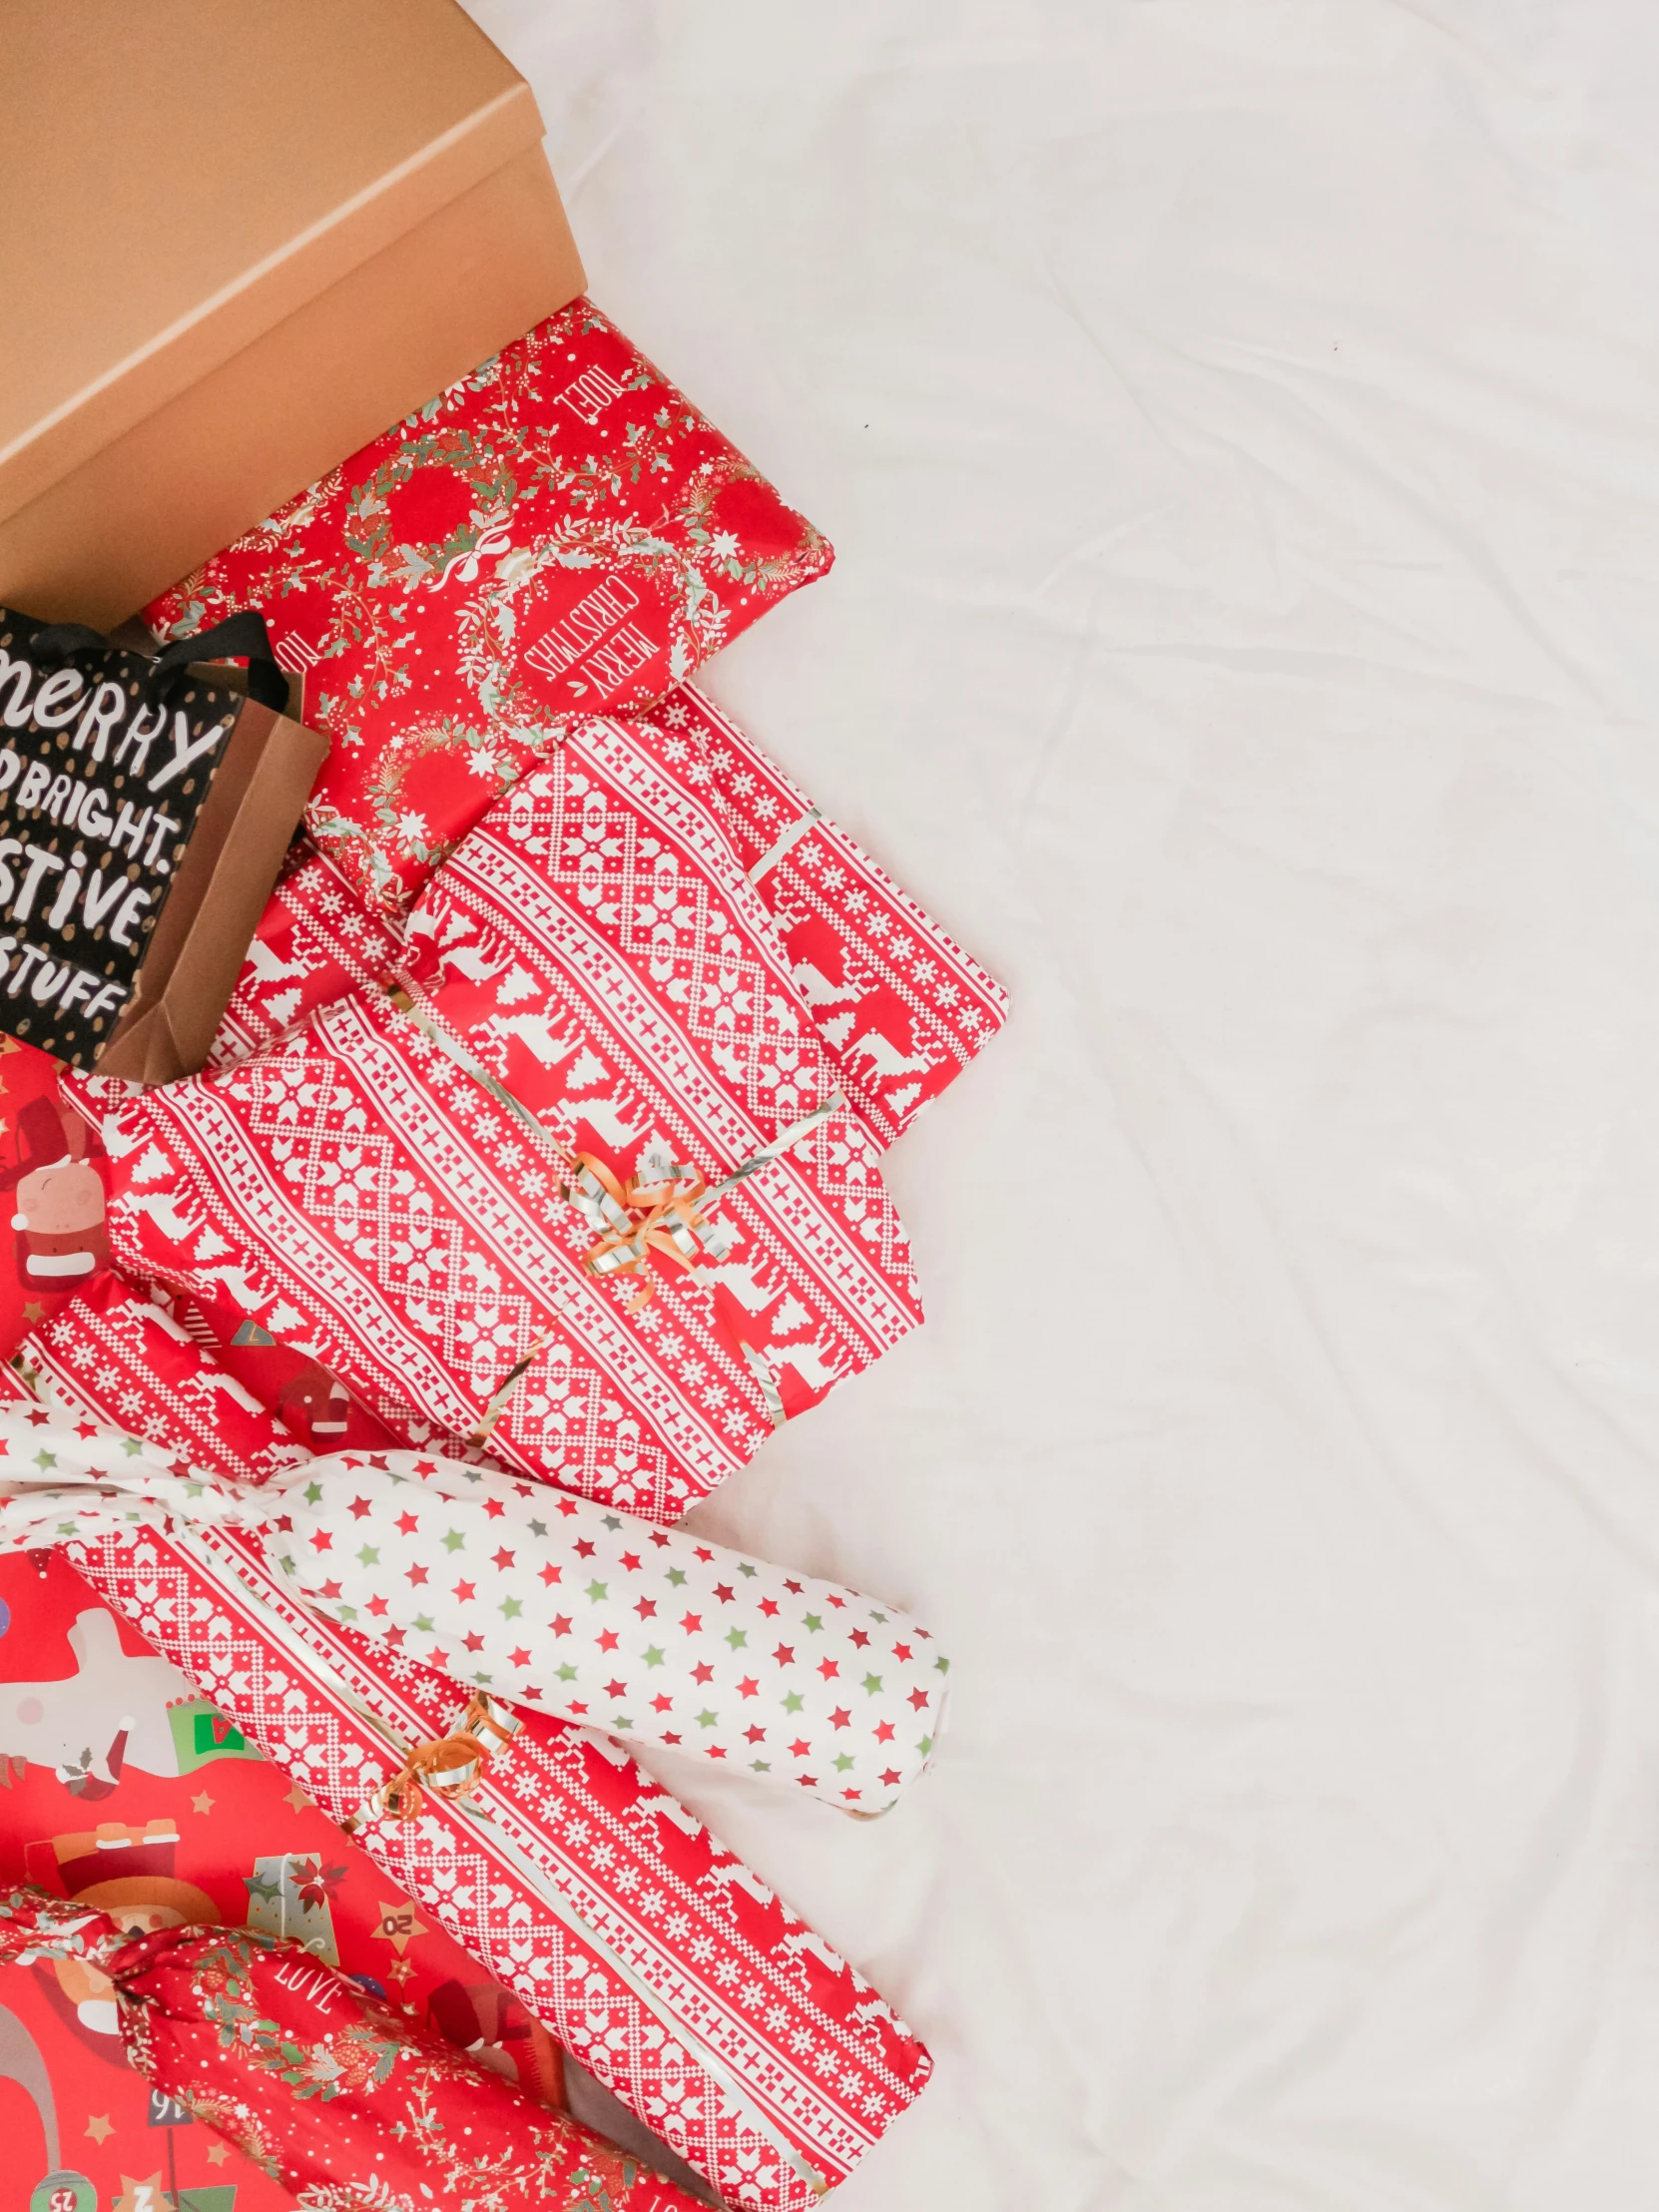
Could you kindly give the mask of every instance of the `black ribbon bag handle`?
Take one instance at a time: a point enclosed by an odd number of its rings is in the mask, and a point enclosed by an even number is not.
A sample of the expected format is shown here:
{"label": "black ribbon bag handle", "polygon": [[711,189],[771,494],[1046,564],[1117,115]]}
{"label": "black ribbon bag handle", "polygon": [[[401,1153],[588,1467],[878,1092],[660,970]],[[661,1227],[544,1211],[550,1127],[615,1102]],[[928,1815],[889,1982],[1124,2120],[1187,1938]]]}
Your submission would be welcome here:
{"label": "black ribbon bag handle", "polygon": [[[216,659],[245,659],[248,664],[249,694],[254,700],[280,715],[288,711],[288,684],[276,658],[265,617],[257,608],[236,613],[205,631],[166,646],[149,663],[146,686],[153,703],[166,706],[185,681],[191,664]],[[104,635],[85,625],[66,623],[47,626],[34,634],[28,650],[37,661],[72,661],[87,652],[106,656],[117,650]]]}

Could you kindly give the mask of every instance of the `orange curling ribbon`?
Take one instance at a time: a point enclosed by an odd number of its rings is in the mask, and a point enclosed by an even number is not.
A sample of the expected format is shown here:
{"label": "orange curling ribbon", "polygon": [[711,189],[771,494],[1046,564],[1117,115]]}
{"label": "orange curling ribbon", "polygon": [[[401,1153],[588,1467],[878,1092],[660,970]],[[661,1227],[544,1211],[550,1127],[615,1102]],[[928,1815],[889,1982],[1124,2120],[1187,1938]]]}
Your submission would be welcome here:
{"label": "orange curling ribbon", "polygon": [[413,1746],[400,1773],[381,1788],[376,1797],[382,1810],[405,1822],[418,1817],[428,1792],[446,1802],[470,1798],[487,1769],[492,1752],[481,1741],[461,1729],[444,1738],[425,1741]]}
{"label": "orange curling ribbon", "polygon": [[702,1202],[710,1195],[706,1178],[674,1162],[669,1176],[643,1183],[637,1176],[623,1182],[607,1164],[591,1154],[576,1155],[577,1174],[565,1194],[599,1233],[582,1263],[600,1278],[633,1273],[642,1279],[626,1310],[633,1314],[650,1302],[655,1288],[648,1263],[654,1251],[689,1272],[702,1257]]}
{"label": "orange curling ribbon", "polygon": [[[380,1788],[376,1798],[381,1810],[404,1822],[418,1817],[428,1793],[447,1803],[470,1799],[485,1776],[495,1751],[510,1742],[516,1730],[497,1721],[483,1692],[475,1694],[459,1724],[445,1738],[422,1741],[410,1748],[401,1772]],[[496,1741],[484,1742],[485,1731]]]}

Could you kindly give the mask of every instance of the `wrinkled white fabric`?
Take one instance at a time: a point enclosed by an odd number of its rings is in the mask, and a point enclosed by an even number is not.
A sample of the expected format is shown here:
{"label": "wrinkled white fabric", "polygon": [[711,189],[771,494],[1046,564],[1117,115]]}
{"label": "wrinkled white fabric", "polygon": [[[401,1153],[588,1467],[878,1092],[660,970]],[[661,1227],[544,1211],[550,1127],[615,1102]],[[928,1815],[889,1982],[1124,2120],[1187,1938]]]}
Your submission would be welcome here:
{"label": "wrinkled white fabric", "polygon": [[839,564],[711,664],[708,688],[1011,987],[1010,1028],[889,1157],[929,1309],[928,1328],[775,1443],[696,1518],[729,1541],[887,1593],[926,1618],[954,1659],[952,1725],[928,1785],[867,1830],[675,1766],[673,1784],[898,2001],[939,2058],[935,2084],[843,2192],[844,2212],[1574,2212],[1645,2204],[1659,2169],[1659,13],[1635,0],[473,0],[478,18],[533,77],[596,296],[836,542]]}

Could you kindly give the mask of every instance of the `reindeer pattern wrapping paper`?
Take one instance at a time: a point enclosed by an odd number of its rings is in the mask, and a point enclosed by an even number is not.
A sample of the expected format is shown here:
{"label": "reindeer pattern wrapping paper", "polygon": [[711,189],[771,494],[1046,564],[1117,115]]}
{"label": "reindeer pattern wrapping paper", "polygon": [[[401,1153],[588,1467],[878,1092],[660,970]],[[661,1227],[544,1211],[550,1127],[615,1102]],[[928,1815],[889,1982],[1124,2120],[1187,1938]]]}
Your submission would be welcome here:
{"label": "reindeer pattern wrapping paper", "polygon": [[[254,1546],[230,1531],[206,1533],[187,1548],[158,1532],[81,1548],[77,1558],[92,1584],[335,1819],[357,1821],[360,1846],[651,2129],[737,2203],[761,2212],[810,2212],[825,2182],[840,2180],[925,2084],[931,2060],[876,1993],[619,1748],[521,1710],[509,1750],[492,1756],[479,1796],[483,1822],[429,1792],[416,1819],[389,1817],[373,1802],[412,1742],[449,1737],[465,1701],[450,1678],[299,1607]],[[210,1354],[166,1336],[177,1355],[164,1387],[151,1381],[152,1309],[135,1296],[74,1299],[23,1346],[23,1362],[53,1392],[106,1425],[125,1425],[237,1482],[254,1468],[200,1431],[201,1374],[217,1367]],[[292,1449],[276,1422],[267,1422],[266,1465]]]}
{"label": "reindeer pattern wrapping paper", "polygon": [[[672,1520],[751,1456],[768,1434],[897,1342],[920,1318],[907,1248],[862,1120],[848,1108],[756,892],[724,867],[725,831],[660,757],[665,734],[642,724],[590,724],[508,794],[425,891],[410,916],[403,975],[419,1002],[413,1017],[375,987],[338,1000],[298,1033],[215,1074],[133,1097],[96,1082],[78,1089],[112,1153],[111,1243],[126,1274],[236,1301],[254,1324],[320,1357],[403,1440],[461,1443],[488,1418],[492,1449],[515,1465],[627,1510]],[[786,1138],[790,1148],[712,1206],[684,1265],[652,1254],[629,1272],[594,1274],[592,1214],[561,1200],[577,1158],[624,1182],[722,1183]]]}
{"label": "reindeer pattern wrapping paper", "polygon": [[[798,993],[845,1094],[879,1142],[888,1144],[958,1075],[1007,1018],[1007,994],[949,933],[695,686],[687,684],[644,717],[654,760],[725,834],[704,847],[712,871],[758,894]],[[315,1011],[394,968],[401,957],[402,923],[357,899],[349,880],[313,849],[305,849],[277,885],[215,1045],[214,1064],[225,1065],[272,1041]]]}

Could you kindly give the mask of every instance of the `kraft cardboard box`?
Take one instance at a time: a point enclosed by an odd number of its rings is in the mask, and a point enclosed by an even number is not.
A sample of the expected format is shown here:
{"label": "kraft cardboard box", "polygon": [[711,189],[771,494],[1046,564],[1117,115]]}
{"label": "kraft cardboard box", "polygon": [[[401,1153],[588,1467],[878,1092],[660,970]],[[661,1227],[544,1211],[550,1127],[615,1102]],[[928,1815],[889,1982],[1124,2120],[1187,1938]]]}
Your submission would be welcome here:
{"label": "kraft cardboard box", "polygon": [[107,630],[368,440],[583,290],[583,275],[541,146],[542,125],[530,87],[451,0],[0,0],[0,603]]}

